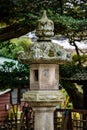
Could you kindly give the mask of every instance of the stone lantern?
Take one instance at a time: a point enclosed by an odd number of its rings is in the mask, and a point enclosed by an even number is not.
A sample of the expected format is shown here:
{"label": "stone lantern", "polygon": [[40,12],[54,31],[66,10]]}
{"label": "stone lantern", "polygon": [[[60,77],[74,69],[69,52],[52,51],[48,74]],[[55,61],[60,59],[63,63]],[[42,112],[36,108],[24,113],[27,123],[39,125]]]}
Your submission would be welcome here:
{"label": "stone lantern", "polygon": [[46,12],[45,10],[41,19],[37,21],[36,28],[36,34],[38,37],[38,41],[30,45],[27,51],[27,52],[20,53],[19,57],[18,58],[19,62],[30,65],[30,91],[24,93],[23,95],[23,99],[24,101],[28,101],[31,106],[32,106],[34,111],[35,111],[35,120],[34,129],[37,130],[52,130],[54,129],[53,120],[55,118],[53,118],[55,107],[64,99],[64,95],[60,92],[58,85],[59,85],[59,65],[71,60],[71,55],[65,51],[62,47],[55,43],[52,43],[50,38],[54,36],[54,31],[53,33],[54,28],[54,24],[53,21],[49,20],[46,14]]}

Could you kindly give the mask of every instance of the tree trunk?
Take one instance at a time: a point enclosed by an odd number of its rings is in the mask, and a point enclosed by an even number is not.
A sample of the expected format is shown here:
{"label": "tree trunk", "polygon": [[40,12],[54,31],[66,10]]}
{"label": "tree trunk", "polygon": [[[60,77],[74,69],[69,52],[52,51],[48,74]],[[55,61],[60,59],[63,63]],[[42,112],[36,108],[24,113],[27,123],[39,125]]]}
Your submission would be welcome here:
{"label": "tree trunk", "polygon": [[78,90],[75,86],[74,84],[69,81],[64,81],[63,84],[63,86],[67,92],[70,97],[70,99],[72,103],[74,108],[77,109],[83,109],[83,94],[80,92]]}

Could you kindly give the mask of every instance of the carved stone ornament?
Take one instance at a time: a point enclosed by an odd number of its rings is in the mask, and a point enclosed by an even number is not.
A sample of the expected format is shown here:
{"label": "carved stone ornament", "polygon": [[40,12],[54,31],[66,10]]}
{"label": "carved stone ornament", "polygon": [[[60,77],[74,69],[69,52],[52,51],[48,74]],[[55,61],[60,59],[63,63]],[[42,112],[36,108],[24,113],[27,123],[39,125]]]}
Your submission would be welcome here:
{"label": "carved stone ornament", "polygon": [[20,52],[18,59],[20,62],[29,64],[44,63],[53,64],[57,63],[55,64],[59,64],[63,63],[62,64],[67,61],[71,61],[72,60],[71,55],[70,53],[63,49],[64,48],[60,46],[56,43],[48,42],[35,42],[35,43],[30,45],[27,51],[28,52]]}
{"label": "carved stone ornament", "polygon": [[40,63],[45,64],[52,64],[50,63],[55,64],[55,63],[57,64],[61,64],[62,62],[62,64],[67,61],[71,61],[72,60],[71,55],[70,53],[63,49],[63,47],[62,47],[56,43],[52,43],[51,40],[51,38],[54,34],[53,29],[54,31],[54,24],[52,20],[49,20],[46,14],[46,12],[45,10],[41,19],[37,21],[36,28],[36,34],[38,37],[38,41],[34,43],[32,43],[29,47],[26,52],[19,52],[18,57],[19,62],[27,64],[37,64],[35,63],[40,64]]}
{"label": "carved stone ornament", "polygon": [[42,18],[37,21],[36,28],[36,36],[40,38],[37,40],[41,41],[46,40],[47,41],[52,39],[49,38],[54,36],[54,31],[53,33],[54,29],[54,24],[52,20],[48,19],[47,14],[46,16],[46,11],[44,11]]}
{"label": "carved stone ornament", "polygon": [[23,94],[23,100],[30,101],[34,101],[39,102],[37,101],[44,102],[45,101],[46,102],[50,101],[48,102],[55,101],[62,101],[66,98],[65,97],[61,91],[59,90],[57,91],[29,91]]}

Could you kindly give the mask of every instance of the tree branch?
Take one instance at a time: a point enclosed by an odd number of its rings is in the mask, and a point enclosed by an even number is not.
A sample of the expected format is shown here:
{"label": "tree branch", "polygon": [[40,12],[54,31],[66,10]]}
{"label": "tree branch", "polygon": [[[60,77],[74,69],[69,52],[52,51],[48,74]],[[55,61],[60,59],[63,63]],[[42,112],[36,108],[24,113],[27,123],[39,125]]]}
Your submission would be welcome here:
{"label": "tree branch", "polygon": [[8,26],[4,28],[1,28],[0,31],[0,41],[4,41],[9,40],[13,38],[16,38],[26,34],[27,33],[33,30],[34,28],[34,24],[33,26],[29,23],[24,24],[26,23],[22,23],[26,21],[21,21],[23,22],[13,24],[13,25]]}

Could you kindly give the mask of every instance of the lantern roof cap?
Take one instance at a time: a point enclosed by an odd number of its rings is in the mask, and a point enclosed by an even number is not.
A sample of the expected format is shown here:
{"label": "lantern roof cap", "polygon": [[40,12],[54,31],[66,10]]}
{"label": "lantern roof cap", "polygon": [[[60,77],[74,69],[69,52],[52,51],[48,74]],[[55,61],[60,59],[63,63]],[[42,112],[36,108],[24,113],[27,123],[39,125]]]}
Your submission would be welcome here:
{"label": "lantern roof cap", "polygon": [[30,45],[29,46],[29,47],[26,52],[20,52],[18,58],[19,61],[26,64],[59,64],[63,63],[67,61],[71,61],[71,54],[69,53],[62,47],[56,43],[52,43],[51,41],[51,37],[55,34],[53,32],[54,28],[54,24],[52,20],[49,20],[46,14],[46,12],[45,10],[41,19],[37,21],[36,28],[36,35],[40,38],[38,38],[39,40],[35,42]]}
{"label": "lantern roof cap", "polygon": [[72,60],[71,55],[71,54],[64,49],[62,49],[64,48],[60,46],[56,43],[54,43],[47,41],[49,42],[44,42],[44,41],[42,42],[36,42],[30,45],[27,51],[28,52],[22,52],[18,53],[20,54],[18,58],[19,61],[23,63],[30,64],[62,64],[67,61],[71,61]]}

